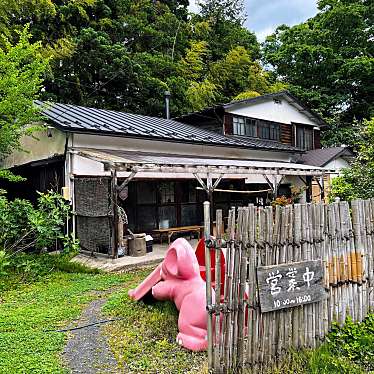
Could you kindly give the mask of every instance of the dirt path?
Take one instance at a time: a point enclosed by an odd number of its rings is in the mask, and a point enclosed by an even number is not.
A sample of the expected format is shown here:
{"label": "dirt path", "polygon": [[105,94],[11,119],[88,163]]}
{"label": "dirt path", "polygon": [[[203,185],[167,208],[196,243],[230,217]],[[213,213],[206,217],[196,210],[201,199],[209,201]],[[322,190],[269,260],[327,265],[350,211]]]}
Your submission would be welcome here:
{"label": "dirt path", "polygon": [[[109,347],[105,337],[101,331],[102,324],[98,324],[69,332],[71,336],[63,352],[63,359],[71,373],[93,374],[102,373],[118,373],[117,363]],[[92,301],[83,312],[80,318],[72,327],[88,325],[107,319],[101,315],[101,308],[105,303],[107,297]]]}

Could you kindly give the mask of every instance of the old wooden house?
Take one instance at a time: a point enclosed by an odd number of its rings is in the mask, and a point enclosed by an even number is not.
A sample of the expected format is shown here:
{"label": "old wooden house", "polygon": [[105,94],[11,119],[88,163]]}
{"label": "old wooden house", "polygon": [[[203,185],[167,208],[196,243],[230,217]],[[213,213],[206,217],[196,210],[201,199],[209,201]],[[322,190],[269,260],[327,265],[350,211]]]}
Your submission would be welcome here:
{"label": "old wooden house", "polygon": [[225,212],[232,206],[247,204],[268,204],[278,195],[289,195],[292,186],[307,189],[300,198],[310,200],[312,178],[318,179],[329,171],[325,168],[298,162],[305,151],[320,148],[320,130],[326,123],[287,91],[277,93],[217,106],[195,113],[188,114],[174,120],[65,104],[36,102],[43,110],[46,128],[39,136],[39,140],[28,138],[23,141],[28,152],[16,152],[6,160],[4,165],[27,177],[27,181],[10,189],[10,194],[33,199],[36,190],[45,191],[52,188],[63,192],[72,205],[74,218],[71,229],[79,237],[83,249],[115,255],[118,241],[118,213],[126,211],[129,227],[135,233],[143,232],[150,233],[155,229],[202,225],[202,202],[208,198],[214,201],[215,209],[220,208]]}

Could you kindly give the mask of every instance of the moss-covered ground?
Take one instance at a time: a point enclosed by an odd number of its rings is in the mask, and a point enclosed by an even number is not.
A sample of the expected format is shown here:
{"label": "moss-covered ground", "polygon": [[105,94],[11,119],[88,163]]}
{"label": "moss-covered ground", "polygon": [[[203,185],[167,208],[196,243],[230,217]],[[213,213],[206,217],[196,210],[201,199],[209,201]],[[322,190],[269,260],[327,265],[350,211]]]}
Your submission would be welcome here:
{"label": "moss-covered ground", "polygon": [[52,331],[65,327],[78,318],[84,308],[94,299],[100,297],[96,291],[109,290],[113,292],[104,308],[105,314],[121,317],[121,321],[108,323],[103,330],[108,337],[110,347],[119,364],[119,368],[113,368],[113,373],[185,373],[189,372],[198,373],[205,363],[205,354],[194,354],[179,347],[175,342],[177,330],[177,313],[172,303],[160,303],[149,305],[132,301],[127,297],[127,290],[136,286],[151,270],[140,270],[125,274],[97,274],[83,267],[68,263],[68,259],[49,256],[34,257],[23,256],[6,275],[0,276],[0,373],[8,374],[19,373],[68,373],[61,356],[69,333]]}
{"label": "moss-covered ground", "polygon": [[[102,331],[108,339],[109,346],[118,364],[118,368],[113,368],[113,373],[206,373],[206,354],[190,352],[178,346],[175,341],[177,330],[177,311],[172,303],[162,302],[147,304],[130,300],[127,294],[128,290],[135,287],[151,270],[140,270],[122,274],[102,274],[69,262],[67,257],[43,256],[20,256],[7,271],[7,274],[0,275],[0,373],[8,374],[19,373],[69,373],[61,357],[69,333],[54,331],[65,327],[78,318],[86,306],[93,300],[104,295],[101,291],[106,291],[104,297],[108,297],[102,311],[108,319],[117,318],[121,319],[103,325]],[[374,317],[372,314],[359,324],[348,321],[343,328],[335,327],[322,346],[317,349],[291,353],[285,360],[268,371],[273,374],[278,373],[322,374],[333,373],[339,374],[374,373]]]}

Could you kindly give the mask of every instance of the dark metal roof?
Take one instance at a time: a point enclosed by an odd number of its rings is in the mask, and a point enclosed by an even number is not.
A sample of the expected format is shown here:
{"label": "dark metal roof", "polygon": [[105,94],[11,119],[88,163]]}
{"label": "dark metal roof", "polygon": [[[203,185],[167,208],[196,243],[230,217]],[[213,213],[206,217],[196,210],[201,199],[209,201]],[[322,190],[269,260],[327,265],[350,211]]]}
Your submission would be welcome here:
{"label": "dark metal roof", "polygon": [[318,113],[309,108],[296,97],[287,90],[283,90],[278,92],[267,94],[262,95],[251,98],[231,101],[230,103],[220,104],[207,108],[199,112],[195,112],[183,115],[177,118],[179,119],[183,119],[190,116],[199,115],[203,115],[208,112],[221,109],[227,109],[232,107],[236,105],[245,104],[249,105],[264,101],[271,99],[282,98],[286,100],[292,105],[296,106],[300,110],[304,112],[309,118],[313,119],[317,123],[322,126],[327,126],[326,122],[323,119]]}
{"label": "dark metal roof", "polygon": [[173,120],[103,109],[98,109],[66,104],[49,103],[36,101],[36,105],[42,107],[42,114],[47,117],[51,124],[64,131],[128,137],[178,142],[246,148],[262,149],[278,151],[299,152],[300,150],[291,146],[275,142],[269,142],[258,139],[246,139],[227,136],[186,124]]}
{"label": "dark metal roof", "polygon": [[331,161],[339,157],[350,157],[350,158],[354,157],[354,153],[347,147],[331,147],[329,148],[319,149],[307,151],[305,154],[303,154],[300,161],[307,165],[311,165],[319,167],[323,167]]}

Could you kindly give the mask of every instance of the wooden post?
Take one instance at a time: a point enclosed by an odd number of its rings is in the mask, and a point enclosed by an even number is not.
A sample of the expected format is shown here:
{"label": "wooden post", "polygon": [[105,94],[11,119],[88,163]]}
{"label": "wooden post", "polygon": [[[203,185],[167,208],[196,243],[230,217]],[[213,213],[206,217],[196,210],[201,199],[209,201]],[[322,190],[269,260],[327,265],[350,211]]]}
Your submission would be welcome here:
{"label": "wooden post", "polygon": [[204,228],[205,248],[205,252],[206,286],[206,303],[208,311],[207,316],[207,328],[208,350],[208,366],[210,371],[213,367],[213,350],[212,327],[212,315],[211,311],[212,303],[212,293],[211,272],[211,268],[210,247],[207,245],[211,239],[210,234],[210,227],[211,223],[210,214],[210,203],[206,201],[204,204]]}
{"label": "wooden post", "polygon": [[118,205],[117,182],[117,172],[114,168],[114,170],[111,170],[111,195],[113,213],[112,230],[112,255],[113,259],[119,258],[118,257]]}

